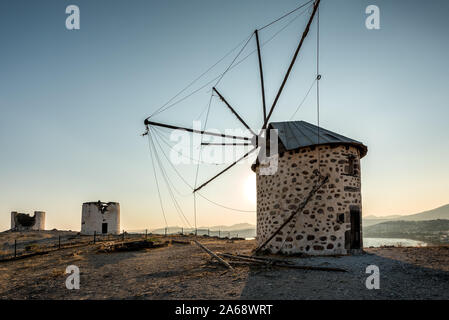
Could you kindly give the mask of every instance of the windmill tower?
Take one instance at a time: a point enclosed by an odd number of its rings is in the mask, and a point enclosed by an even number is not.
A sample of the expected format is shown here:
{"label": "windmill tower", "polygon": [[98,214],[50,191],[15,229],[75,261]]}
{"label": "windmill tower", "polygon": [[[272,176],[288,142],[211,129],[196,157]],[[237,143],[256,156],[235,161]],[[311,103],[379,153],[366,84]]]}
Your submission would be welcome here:
{"label": "windmill tower", "polygon": [[[249,151],[227,167],[200,185],[192,187],[194,195],[200,190],[254,152],[259,149],[258,159],[251,169],[257,173],[257,239],[259,245],[256,252],[267,250],[273,252],[319,254],[343,254],[362,248],[361,226],[360,159],[367,154],[367,149],[362,143],[302,121],[288,122],[270,122],[271,117],[288,80],[299,53],[308,34],[314,17],[318,16],[320,0],[310,1],[271,23],[255,31],[248,40],[245,46],[254,35],[256,40],[259,68],[263,117],[263,126],[258,130],[252,130],[217,88],[219,80],[212,90],[252,136],[232,136],[204,130],[192,129],[153,121],[150,116],[143,121],[147,129],[144,135],[150,136],[150,128],[154,126],[186,131],[196,134],[223,137],[227,142],[217,144],[224,146],[246,145],[251,147]],[[271,106],[267,109],[259,35],[259,31],[306,5],[310,5],[311,13],[296,49]],[[263,168],[275,158],[277,167],[269,175]],[[321,77],[317,63],[316,83],[318,88]],[[269,142],[276,141],[278,149]]]}
{"label": "windmill tower", "polygon": [[[257,238],[259,246],[263,245],[270,252],[292,254],[299,253],[324,255],[329,254],[345,254],[362,249],[361,216],[361,182],[360,159],[366,155],[368,149],[362,143],[303,121],[271,122],[268,128],[277,130],[279,139],[277,169],[273,175],[260,174],[262,164],[258,162],[251,167],[257,176]],[[315,189],[321,176],[327,177],[326,183]],[[279,228],[289,217],[293,217],[281,229]]]}

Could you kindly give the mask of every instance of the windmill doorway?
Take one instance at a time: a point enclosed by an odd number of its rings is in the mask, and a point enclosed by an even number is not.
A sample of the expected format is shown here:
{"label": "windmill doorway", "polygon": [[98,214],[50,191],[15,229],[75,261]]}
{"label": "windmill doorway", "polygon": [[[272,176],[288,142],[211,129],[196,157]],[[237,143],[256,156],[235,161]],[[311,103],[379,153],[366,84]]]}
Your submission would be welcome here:
{"label": "windmill doorway", "polygon": [[107,234],[108,232],[108,224],[106,223],[102,223],[102,232],[103,234]]}
{"label": "windmill doorway", "polygon": [[351,207],[350,212],[351,233],[350,234],[350,249],[361,249],[361,216],[359,207]]}

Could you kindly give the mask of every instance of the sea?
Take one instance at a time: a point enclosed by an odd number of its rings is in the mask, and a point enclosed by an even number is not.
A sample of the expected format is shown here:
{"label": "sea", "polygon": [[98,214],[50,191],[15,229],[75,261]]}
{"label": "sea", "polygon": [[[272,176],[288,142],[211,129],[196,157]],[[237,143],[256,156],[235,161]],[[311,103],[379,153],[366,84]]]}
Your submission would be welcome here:
{"label": "sea", "polygon": [[[420,247],[427,246],[427,243],[425,242],[410,239],[390,238],[363,238],[363,243],[364,247],[373,247],[390,246],[394,246],[398,247],[400,246],[405,247],[409,246],[414,247]],[[244,239],[248,240],[253,240],[256,238],[252,237],[249,237]]]}
{"label": "sea", "polygon": [[421,247],[429,245],[425,242],[416,240],[409,239],[391,238],[363,238],[363,246],[366,247],[371,247],[392,246],[400,246],[404,247],[408,246],[417,247],[421,246]]}

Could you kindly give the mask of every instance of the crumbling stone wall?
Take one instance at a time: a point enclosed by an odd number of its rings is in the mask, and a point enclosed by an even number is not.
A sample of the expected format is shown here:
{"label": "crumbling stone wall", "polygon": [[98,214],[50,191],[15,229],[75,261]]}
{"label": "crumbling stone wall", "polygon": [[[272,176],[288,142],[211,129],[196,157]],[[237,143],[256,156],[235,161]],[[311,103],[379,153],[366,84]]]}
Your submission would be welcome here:
{"label": "crumbling stone wall", "polygon": [[107,233],[114,234],[120,234],[120,207],[119,203],[115,202],[109,202],[107,203],[99,201],[97,202],[88,202],[83,204],[82,211],[81,233],[86,234],[93,235],[94,233],[101,234],[103,233],[103,224],[107,224]]}
{"label": "crumbling stone wall", "polygon": [[[360,210],[360,222],[361,220],[361,205],[360,150],[350,145],[319,145],[279,154],[278,171],[273,175],[260,175],[260,165],[256,167],[257,183],[257,240],[259,244],[266,240],[304,200],[318,180],[318,160],[322,176],[329,175],[329,180],[312,198],[301,213],[297,214],[293,220],[274,238],[270,241],[266,248],[273,253],[280,252],[288,254],[299,253],[318,255],[344,254],[349,253],[349,242],[351,225],[350,216],[350,209]],[[360,223],[360,245],[361,241],[361,221]]]}
{"label": "crumbling stone wall", "polygon": [[33,216],[23,213],[19,213],[14,210],[11,214],[11,230],[16,231],[42,230],[45,230],[45,212],[39,211],[35,211]]}

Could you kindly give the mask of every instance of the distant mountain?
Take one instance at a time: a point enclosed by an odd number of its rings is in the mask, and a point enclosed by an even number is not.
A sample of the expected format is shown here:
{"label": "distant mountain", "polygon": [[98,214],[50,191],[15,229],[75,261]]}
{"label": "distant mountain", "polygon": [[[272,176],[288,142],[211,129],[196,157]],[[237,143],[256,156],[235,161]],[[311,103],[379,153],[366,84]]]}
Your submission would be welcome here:
{"label": "distant mountain", "polygon": [[[246,223],[242,223],[229,226],[219,225],[220,226],[202,227],[198,227],[197,231],[198,235],[203,235],[208,234],[211,236],[217,236],[219,235],[223,237],[227,236],[232,237],[237,237],[252,238],[256,236],[256,226]],[[184,234],[196,232],[194,228],[184,228],[175,226],[171,226],[167,228],[167,234],[171,234],[183,232]],[[160,229],[151,230],[151,233],[158,234],[164,234],[166,230],[163,228],[158,228]]]}
{"label": "distant mountain", "polygon": [[434,209],[410,215],[395,215],[383,217],[371,216],[367,216],[363,218],[363,225],[367,227],[370,226],[389,221],[421,221],[441,219],[449,219],[449,204]]}
{"label": "distant mountain", "polygon": [[[363,218],[363,224],[364,228],[381,224],[385,222],[398,221],[422,221],[442,219],[443,220],[449,220],[449,204],[434,209],[410,215],[400,215],[378,216],[370,215]],[[239,237],[255,237],[256,233],[256,226],[248,223],[241,223],[228,226],[222,225],[207,227],[198,227],[198,235],[208,234],[207,229],[210,235],[218,235],[219,231],[221,236],[231,235],[231,237],[239,235]],[[171,234],[176,233],[180,233],[182,229],[184,233],[190,233],[194,232],[194,229],[183,228],[175,226],[172,226],[167,228],[167,233]],[[163,234],[165,233],[165,228],[160,228],[155,230],[151,230],[152,233]]]}
{"label": "distant mountain", "polygon": [[[246,229],[255,229],[256,227],[257,226],[247,223],[239,223],[241,224],[236,224],[229,226],[222,226],[224,225],[219,226],[215,226],[209,227],[210,230],[216,231],[220,230],[225,231],[232,231]],[[205,227],[206,228],[207,230],[207,227]]]}
{"label": "distant mountain", "polygon": [[392,219],[401,217],[401,215],[395,215],[381,216],[369,215],[364,218],[369,219],[385,219],[383,220],[388,219]]}
{"label": "distant mountain", "polygon": [[369,226],[374,225],[385,222],[390,221],[394,219],[402,217],[399,215],[392,215],[383,217],[379,217],[372,215],[369,216],[363,217],[363,226]]}
{"label": "distant mountain", "polygon": [[380,223],[375,225],[367,226],[363,227],[363,236],[369,238],[373,237],[376,238],[395,238],[414,239],[432,243],[449,243],[449,220],[445,219],[433,219],[435,220],[413,221],[389,221]]}
{"label": "distant mountain", "polygon": [[415,221],[433,220],[438,219],[449,219],[449,204],[430,210],[415,214],[403,216],[399,217],[401,218],[397,218],[394,220]]}
{"label": "distant mountain", "polygon": [[425,233],[432,232],[449,231],[449,220],[444,219],[435,219],[437,220],[415,221],[391,221],[380,223],[376,225],[371,226],[364,228],[364,235],[369,236],[385,234],[398,233]]}

